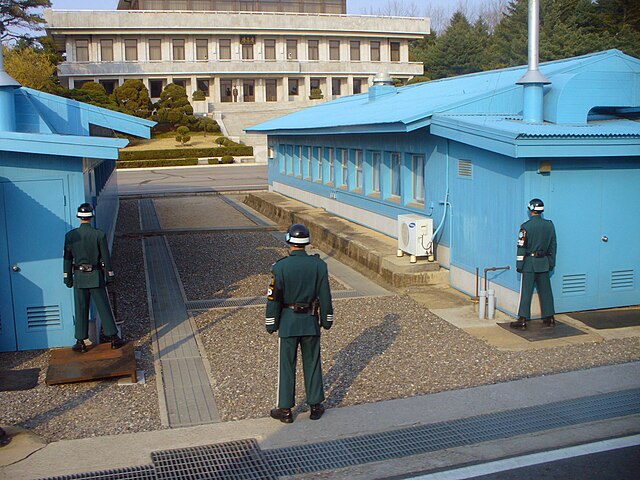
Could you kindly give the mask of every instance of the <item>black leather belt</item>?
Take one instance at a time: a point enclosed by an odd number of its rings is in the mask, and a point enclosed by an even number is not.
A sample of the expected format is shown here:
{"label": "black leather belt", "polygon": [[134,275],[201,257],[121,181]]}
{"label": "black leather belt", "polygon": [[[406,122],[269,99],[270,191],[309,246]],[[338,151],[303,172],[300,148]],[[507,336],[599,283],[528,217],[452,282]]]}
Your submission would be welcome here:
{"label": "black leather belt", "polygon": [[307,313],[311,310],[311,305],[306,303],[298,303],[296,304],[284,304],[283,306],[284,308],[288,308],[294,310],[295,313]]}
{"label": "black leather belt", "polygon": [[94,271],[92,270],[96,270],[101,267],[97,265],[84,264],[83,264],[75,266],[76,270],[87,273]]}
{"label": "black leather belt", "polygon": [[547,256],[548,255],[544,252],[535,252],[531,253],[528,253],[527,256],[538,258],[543,258]]}

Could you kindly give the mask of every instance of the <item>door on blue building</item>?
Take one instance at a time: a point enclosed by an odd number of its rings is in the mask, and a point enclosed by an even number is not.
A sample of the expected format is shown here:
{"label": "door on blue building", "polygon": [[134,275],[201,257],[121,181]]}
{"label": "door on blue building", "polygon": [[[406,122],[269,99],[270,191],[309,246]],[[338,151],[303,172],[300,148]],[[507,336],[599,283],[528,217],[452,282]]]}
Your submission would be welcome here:
{"label": "door on blue building", "polygon": [[0,220],[6,228],[0,231],[0,260],[2,288],[0,292],[0,351],[10,351],[36,349],[68,345],[73,339],[73,325],[71,291],[64,286],[62,279],[62,256],[64,237],[67,227],[64,189],[62,180],[42,180],[38,181],[8,182],[0,183]]}
{"label": "door on blue building", "polygon": [[638,304],[640,297],[640,252],[637,235],[640,231],[639,218],[635,211],[640,202],[640,171],[621,168],[557,170],[552,172],[552,189],[548,205],[548,218],[554,221],[558,238],[558,257],[556,270],[552,277],[556,310],[562,312],[618,307]]}

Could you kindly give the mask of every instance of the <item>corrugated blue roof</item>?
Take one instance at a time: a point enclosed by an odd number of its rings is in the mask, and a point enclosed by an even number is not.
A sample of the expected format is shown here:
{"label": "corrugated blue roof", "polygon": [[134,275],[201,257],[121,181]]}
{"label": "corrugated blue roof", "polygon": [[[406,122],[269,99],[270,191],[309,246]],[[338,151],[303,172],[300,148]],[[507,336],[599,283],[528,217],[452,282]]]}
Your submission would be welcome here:
{"label": "corrugated blue roof", "polygon": [[[522,87],[516,84],[526,70],[526,65],[421,83],[398,88],[391,93],[382,95],[371,101],[369,93],[346,97],[312,107],[248,128],[247,131],[274,134],[292,135],[313,133],[317,134],[410,131],[429,124],[431,116],[436,113],[450,112],[518,114],[522,104],[516,102],[514,95],[521,92]],[[636,63],[640,72],[640,62],[615,49],[583,56],[540,64],[540,71],[553,81],[553,76],[586,69],[597,63],[613,57],[622,57]]]}
{"label": "corrugated blue roof", "polygon": [[560,125],[551,123],[535,124],[522,123],[522,116],[467,115],[435,114],[432,118],[432,125],[450,126],[455,122],[459,127],[476,128],[480,127],[488,133],[493,132],[508,136],[513,139],[542,138],[573,138],[588,137],[611,138],[640,138],[640,122],[626,119],[604,119],[591,121],[584,125]]}
{"label": "corrugated blue roof", "polygon": [[125,147],[129,142],[125,139],[90,136],[90,125],[94,125],[115,131],[150,139],[150,128],[156,124],[150,121],[69,99],[23,87],[15,90],[16,131],[0,131],[1,149],[5,151],[74,157],[118,159],[119,149]]}

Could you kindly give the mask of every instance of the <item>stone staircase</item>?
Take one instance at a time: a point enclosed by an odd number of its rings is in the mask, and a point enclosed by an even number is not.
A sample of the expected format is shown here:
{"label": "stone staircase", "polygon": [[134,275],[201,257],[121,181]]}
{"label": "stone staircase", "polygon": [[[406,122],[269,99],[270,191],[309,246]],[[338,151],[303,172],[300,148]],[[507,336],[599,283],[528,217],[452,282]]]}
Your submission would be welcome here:
{"label": "stone staircase", "polygon": [[300,110],[319,103],[315,101],[305,101],[293,103],[284,104],[278,103],[222,103],[216,104],[213,113],[213,117],[221,126],[223,134],[235,141],[254,147],[255,162],[267,163],[267,135],[245,133],[244,129]]}

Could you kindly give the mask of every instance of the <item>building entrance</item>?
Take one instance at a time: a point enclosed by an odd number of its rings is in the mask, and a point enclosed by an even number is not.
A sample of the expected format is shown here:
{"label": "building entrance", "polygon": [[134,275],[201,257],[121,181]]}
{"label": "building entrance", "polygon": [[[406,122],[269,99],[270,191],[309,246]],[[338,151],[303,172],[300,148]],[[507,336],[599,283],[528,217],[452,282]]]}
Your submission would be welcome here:
{"label": "building entrance", "polygon": [[220,80],[220,94],[221,102],[232,102],[233,100],[232,90],[233,88],[231,80]]}
{"label": "building entrance", "polygon": [[255,102],[255,80],[243,80],[243,102]]}

